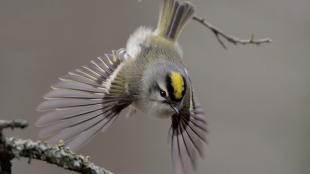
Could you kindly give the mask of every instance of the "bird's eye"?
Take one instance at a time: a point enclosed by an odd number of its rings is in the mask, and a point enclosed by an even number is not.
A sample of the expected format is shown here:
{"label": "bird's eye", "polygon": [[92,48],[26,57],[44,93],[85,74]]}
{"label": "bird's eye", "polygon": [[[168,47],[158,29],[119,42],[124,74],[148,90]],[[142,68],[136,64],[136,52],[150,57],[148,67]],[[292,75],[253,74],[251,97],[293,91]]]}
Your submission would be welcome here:
{"label": "bird's eye", "polygon": [[167,93],[166,95],[166,92],[160,89],[160,93],[161,97],[166,97]]}

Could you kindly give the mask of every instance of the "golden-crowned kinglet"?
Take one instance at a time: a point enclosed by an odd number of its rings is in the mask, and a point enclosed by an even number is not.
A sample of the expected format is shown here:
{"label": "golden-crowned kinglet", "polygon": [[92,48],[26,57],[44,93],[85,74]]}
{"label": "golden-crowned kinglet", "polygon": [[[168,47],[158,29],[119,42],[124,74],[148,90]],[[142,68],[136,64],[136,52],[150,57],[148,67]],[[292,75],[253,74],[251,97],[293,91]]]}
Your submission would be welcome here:
{"label": "golden-crowned kinglet", "polygon": [[158,26],[155,30],[144,27],[138,28],[130,37],[127,43],[126,49],[120,49],[104,56],[91,61],[89,65],[81,67],[61,78],[59,82],[52,86],[52,90],[43,97],[47,99],[38,106],[38,111],[49,111],[37,121],[37,126],[42,127],[40,138],[46,139],[51,143],[56,143],[60,140],[64,141],[65,145],[74,149],[87,142],[99,132],[108,128],[118,116],[120,112],[126,108],[131,108],[130,113],[134,110],[138,110],[150,115],[171,119],[171,147],[172,159],[176,173],[191,173],[195,168],[198,157],[203,155],[203,147],[206,141],[206,122],[202,108],[196,103],[190,78],[182,62],[182,51],[178,45],[177,40],[185,24],[193,16],[194,8],[191,3],[174,0],[163,0]]}

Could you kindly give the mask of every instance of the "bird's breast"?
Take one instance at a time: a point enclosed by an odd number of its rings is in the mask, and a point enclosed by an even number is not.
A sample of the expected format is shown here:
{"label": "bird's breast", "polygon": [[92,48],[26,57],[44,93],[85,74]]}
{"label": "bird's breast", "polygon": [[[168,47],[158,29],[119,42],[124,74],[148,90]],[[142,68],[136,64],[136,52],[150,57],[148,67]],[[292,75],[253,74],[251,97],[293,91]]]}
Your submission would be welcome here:
{"label": "bird's breast", "polygon": [[170,118],[173,114],[173,110],[172,112],[171,108],[165,106],[165,105],[155,102],[148,101],[144,100],[138,100],[133,103],[133,106],[146,115],[150,117],[165,118]]}

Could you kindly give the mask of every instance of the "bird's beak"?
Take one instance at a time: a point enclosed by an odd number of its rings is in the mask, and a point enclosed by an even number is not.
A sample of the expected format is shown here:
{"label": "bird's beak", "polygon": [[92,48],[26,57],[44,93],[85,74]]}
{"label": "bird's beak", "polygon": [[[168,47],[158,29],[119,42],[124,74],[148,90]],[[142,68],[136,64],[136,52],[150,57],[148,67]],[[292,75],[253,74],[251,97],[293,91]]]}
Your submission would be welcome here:
{"label": "bird's beak", "polygon": [[170,103],[170,107],[174,110],[176,114],[179,114],[179,109],[171,104]]}

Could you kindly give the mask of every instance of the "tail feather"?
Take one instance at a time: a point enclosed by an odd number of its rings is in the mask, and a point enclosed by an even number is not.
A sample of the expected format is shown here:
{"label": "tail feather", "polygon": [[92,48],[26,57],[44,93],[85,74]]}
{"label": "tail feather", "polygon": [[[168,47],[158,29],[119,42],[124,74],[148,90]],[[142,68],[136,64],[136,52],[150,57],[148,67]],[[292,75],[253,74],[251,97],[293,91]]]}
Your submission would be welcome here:
{"label": "tail feather", "polygon": [[194,6],[189,2],[180,2],[176,0],[164,0],[160,15],[159,21],[158,23],[157,30],[158,34],[162,36],[171,40],[176,40],[181,32],[184,26],[188,20],[193,15],[194,11]]}

